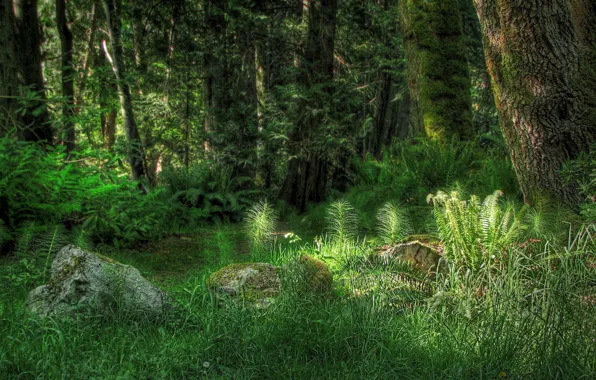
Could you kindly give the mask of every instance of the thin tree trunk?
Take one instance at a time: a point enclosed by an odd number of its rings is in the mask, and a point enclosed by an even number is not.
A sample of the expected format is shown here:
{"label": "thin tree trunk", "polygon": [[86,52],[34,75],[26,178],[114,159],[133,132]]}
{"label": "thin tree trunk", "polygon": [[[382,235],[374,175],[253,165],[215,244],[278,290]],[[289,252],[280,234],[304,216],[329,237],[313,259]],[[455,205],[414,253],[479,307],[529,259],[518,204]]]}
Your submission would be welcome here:
{"label": "thin tree trunk", "polygon": [[204,78],[203,83],[205,112],[204,129],[206,137],[204,143],[204,150],[208,155],[212,155],[217,152],[220,146],[212,140],[212,136],[218,132],[220,128],[225,122],[231,101],[228,94],[230,85],[227,59],[226,54],[226,21],[224,13],[228,1],[220,0],[204,0],[204,7],[205,23],[211,34],[212,40],[212,45],[207,48],[203,57],[203,62]]}
{"label": "thin tree trunk", "polygon": [[483,34],[485,55],[488,68],[492,78],[494,95],[501,122],[501,127],[510,150],[512,160],[526,203],[533,203],[544,197],[554,198],[572,206],[577,205],[581,199],[578,189],[565,183],[559,173],[564,161],[577,157],[582,152],[588,151],[596,136],[596,10],[592,0],[525,0],[521,1],[475,0]]}
{"label": "thin tree trunk", "polygon": [[98,18],[97,5],[97,0],[93,0],[91,14],[91,25],[89,31],[89,38],[88,36],[86,51],[81,66],[81,76],[79,80],[78,90],[75,101],[76,106],[75,109],[75,115],[79,114],[84,102],[84,94],[86,87],[90,64],[95,51],[95,38],[97,27]]}
{"label": "thin tree trunk", "polygon": [[[16,127],[20,138],[26,141],[45,141],[51,144],[53,139],[53,132],[49,121],[42,70],[41,41],[41,29],[38,18],[37,7],[37,0],[0,0],[0,50],[0,121],[7,124],[9,128]],[[36,92],[35,100],[28,99],[24,112],[21,107],[20,99],[26,97],[27,92]]]}
{"label": "thin tree trunk", "polygon": [[67,152],[72,152],[75,148],[76,134],[74,122],[74,85],[75,71],[73,65],[73,37],[68,25],[66,10],[66,4],[65,0],[56,0],[56,20],[61,43],[61,66],[62,76],[61,80],[62,86],[62,95],[64,99],[62,114],[63,127],[66,134],[66,139],[65,143]]}
{"label": "thin tree trunk", "polygon": [[113,56],[112,65],[117,81],[119,96],[124,127],[129,145],[129,159],[132,170],[133,179],[137,180],[145,176],[145,159],[144,152],[137,125],[134,116],[131,92],[128,84],[126,81],[126,71],[121,40],[120,0],[103,0],[105,10],[107,18]]}
{"label": "thin tree trunk", "polygon": [[98,102],[101,110],[100,117],[102,140],[104,149],[111,150],[115,143],[116,122],[117,116],[117,109],[113,104],[113,99],[117,96],[118,90],[116,83],[115,77],[108,78],[109,74],[113,75],[113,71],[101,70],[107,67],[108,62],[107,58],[106,45],[105,49],[100,49],[96,57],[94,64],[98,70],[96,70],[99,82],[99,87]]}

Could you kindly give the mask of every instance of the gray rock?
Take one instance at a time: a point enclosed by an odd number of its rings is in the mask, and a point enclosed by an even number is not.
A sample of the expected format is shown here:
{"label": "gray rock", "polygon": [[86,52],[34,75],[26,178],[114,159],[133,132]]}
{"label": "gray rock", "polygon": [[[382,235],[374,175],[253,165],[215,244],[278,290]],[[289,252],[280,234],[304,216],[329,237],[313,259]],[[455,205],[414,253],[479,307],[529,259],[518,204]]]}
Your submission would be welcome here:
{"label": "gray rock", "polygon": [[143,277],[136,268],[118,263],[106,257],[86,252],[72,245],[67,245],[57,255],[52,264],[50,280],[47,284],[39,287],[30,292],[26,305],[33,312],[43,317],[57,315],[72,314],[78,311],[90,310],[102,314],[112,313],[116,310],[124,311],[138,317],[146,317],[153,318],[162,316],[172,305],[170,300],[165,293]]}

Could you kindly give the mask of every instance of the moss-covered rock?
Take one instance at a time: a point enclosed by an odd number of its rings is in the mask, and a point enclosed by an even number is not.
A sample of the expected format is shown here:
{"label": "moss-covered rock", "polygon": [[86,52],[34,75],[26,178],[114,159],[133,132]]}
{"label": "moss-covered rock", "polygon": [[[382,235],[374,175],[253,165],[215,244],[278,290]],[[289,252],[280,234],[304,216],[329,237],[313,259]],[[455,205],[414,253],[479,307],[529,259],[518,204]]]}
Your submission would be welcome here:
{"label": "moss-covered rock", "polygon": [[372,253],[369,257],[369,261],[380,263],[387,265],[394,261],[409,263],[415,269],[425,272],[434,272],[446,270],[445,260],[441,260],[443,251],[443,246],[439,241],[431,237],[418,235],[407,238],[402,242],[393,246],[386,246]]}
{"label": "moss-covered rock", "polygon": [[279,269],[271,264],[265,263],[236,263],[224,267],[211,275],[206,282],[207,287],[221,296],[225,296],[242,299],[258,306],[268,305],[271,298],[278,296],[281,292],[281,283],[279,277]]}
{"label": "moss-covered rock", "polygon": [[300,258],[299,263],[304,279],[305,290],[313,293],[326,294],[332,292],[333,282],[333,276],[324,262],[313,257],[305,255]]}

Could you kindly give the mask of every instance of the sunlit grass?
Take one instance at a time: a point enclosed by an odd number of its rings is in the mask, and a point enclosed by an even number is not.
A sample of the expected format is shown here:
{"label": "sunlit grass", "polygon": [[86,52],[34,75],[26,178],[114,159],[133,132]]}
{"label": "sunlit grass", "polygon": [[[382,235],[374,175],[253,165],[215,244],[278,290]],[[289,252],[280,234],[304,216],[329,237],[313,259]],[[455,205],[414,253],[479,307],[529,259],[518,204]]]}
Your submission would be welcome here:
{"label": "sunlit grass", "polygon": [[[27,314],[22,306],[30,285],[3,282],[0,295],[0,371],[4,378],[32,377],[59,378],[343,378],[352,379],[375,378],[588,378],[596,374],[596,358],[594,350],[596,311],[594,305],[580,301],[583,295],[594,294],[595,272],[583,259],[594,250],[594,226],[588,227],[563,246],[554,246],[544,242],[512,247],[505,259],[474,272],[455,266],[435,279],[418,275],[405,265],[397,262],[382,266],[367,259],[375,247],[363,238],[341,240],[326,235],[304,240],[295,235],[284,237],[260,259],[282,267],[307,254],[324,261],[334,274],[334,294],[324,297],[292,292],[289,288],[266,310],[243,308],[234,304],[221,305],[205,287],[205,278],[224,264],[253,259],[249,251],[240,247],[248,242],[242,228],[224,225],[170,241],[169,245],[149,245],[153,262],[142,264],[151,256],[136,257],[134,252],[115,254],[118,259],[138,266],[152,279],[164,279],[156,274],[166,267],[168,280],[159,283],[181,306],[166,320],[151,323],[110,316],[82,316],[74,319],[41,321]],[[0,277],[18,271],[18,262],[0,264]]]}

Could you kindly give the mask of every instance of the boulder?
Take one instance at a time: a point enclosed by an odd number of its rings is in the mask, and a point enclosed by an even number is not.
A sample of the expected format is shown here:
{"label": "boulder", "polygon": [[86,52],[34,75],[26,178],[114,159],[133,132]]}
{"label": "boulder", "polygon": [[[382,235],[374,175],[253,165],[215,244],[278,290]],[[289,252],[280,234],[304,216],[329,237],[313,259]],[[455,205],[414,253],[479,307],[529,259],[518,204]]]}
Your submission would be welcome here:
{"label": "boulder", "polygon": [[385,246],[372,254],[369,258],[371,261],[380,262],[386,265],[393,261],[400,261],[409,263],[416,269],[425,272],[431,272],[442,271],[446,269],[445,261],[441,260],[442,256],[443,248],[439,242],[428,239],[413,239],[393,246]]}
{"label": "boulder", "polygon": [[68,245],[61,249],[52,263],[50,280],[47,284],[39,287],[30,292],[26,305],[33,312],[43,317],[54,315],[72,314],[77,311],[91,311],[101,314],[107,314],[120,310],[136,317],[145,317],[154,318],[162,316],[172,307],[171,301],[164,292],[145,279],[136,268],[118,263],[111,259],[84,251],[72,245]]}
{"label": "boulder", "polygon": [[333,280],[333,276],[324,262],[310,256],[304,255],[299,259],[299,265],[300,273],[303,277],[304,290],[307,292],[319,294],[326,294],[332,292]]}
{"label": "boulder", "polygon": [[279,268],[267,263],[236,263],[224,267],[215,272],[207,279],[206,284],[208,288],[221,296],[237,297],[254,305],[260,307],[266,306],[271,303],[271,299],[277,296],[281,293],[281,283],[279,277]]}

